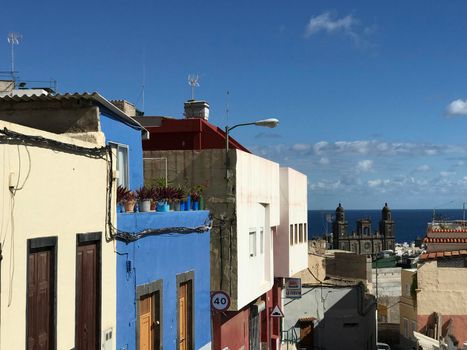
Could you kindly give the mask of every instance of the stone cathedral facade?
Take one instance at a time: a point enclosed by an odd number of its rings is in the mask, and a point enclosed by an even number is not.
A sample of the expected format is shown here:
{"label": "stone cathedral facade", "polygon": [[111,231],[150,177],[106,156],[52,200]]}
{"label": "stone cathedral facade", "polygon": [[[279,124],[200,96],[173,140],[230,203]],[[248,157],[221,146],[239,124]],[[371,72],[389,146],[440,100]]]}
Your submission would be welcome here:
{"label": "stone cathedral facade", "polygon": [[335,219],[333,223],[333,241],[332,243],[333,249],[339,249],[353,252],[357,254],[375,254],[384,250],[394,250],[395,246],[395,241],[394,222],[392,219],[391,211],[387,204],[383,207],[381,219],[379,222],[379,231],[372,232],[371,219],[361,219],[357,221],[357,232],[347,233],[348,222],[345,219],[345,212],[340,203],[336,210]]}

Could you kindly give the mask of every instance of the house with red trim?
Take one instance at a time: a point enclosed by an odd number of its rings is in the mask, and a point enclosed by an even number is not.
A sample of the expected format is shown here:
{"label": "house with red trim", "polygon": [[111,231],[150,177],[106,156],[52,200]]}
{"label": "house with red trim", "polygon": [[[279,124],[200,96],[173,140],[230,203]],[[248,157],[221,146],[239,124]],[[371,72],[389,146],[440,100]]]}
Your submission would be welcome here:
{"label": "house with red trim", "polygon": [[279,164],[253,154],[233,138],[227,136],[224,130],[208,122],[209,106],[205,101],[191,101],[184,103],[185,119],[145,116],[136,119],[149,131],[151,138],[143,141],[144,161],[144,176],[147,181],[155,178],[166,177],[168,181],[192,187],[202,188],[203,201],[212,214],[213,224],[211,231],[211,292],[223,291],[230,297],[230,307],[224,311],[212,311],[213,349],[277,349],[280,344],[280,318],[271,315],[276,306],[282,309],[281,292],[284,279],[307,268],[307,177],[291,168],[280,168]]}

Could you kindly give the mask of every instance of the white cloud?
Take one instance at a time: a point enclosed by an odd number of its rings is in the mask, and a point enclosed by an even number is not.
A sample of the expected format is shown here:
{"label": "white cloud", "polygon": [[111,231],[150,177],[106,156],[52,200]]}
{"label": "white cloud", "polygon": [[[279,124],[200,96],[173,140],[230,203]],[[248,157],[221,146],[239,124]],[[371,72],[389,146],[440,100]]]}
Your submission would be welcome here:
{"label": "white cloud", "polygon": [[457,174],[454,172],[445,171],[441,171],[440,174],[441,177],[446,177]]}
{"label": "white cloud", "polygon": [[431,167],[429,165],[425,164],[418,166],[416,169],[417,172],[427,172],[431,170]]}
{"label": "white cloud", "polygon": [[359,23],[352,15],[348,15],[344,17],[340,18],[333,18],[329,12],[325,12],[320,15],[311,18],[306,27],[304,35],[306,39],[307,38],[321,31],[324,31],[328,33],[332,33],[340,31],[352,35],[356,35],[353,30],[353,27]]}
{"label": "white cloud", "polygon": [[319,163],[322,165],[327,165],[331,162],[330,161],[328,158],[324,157],[321,157],[323,158],[320,158]]}
{"label": "white cloud", "polygon": [[358,162],[357,167],[356,166],[357,171],[362,172],[367,172],[371,170],[373,166],[373,162],[374,161],[366,159],[368,160],[362,160]]}
{"label": "white cloud", "polygon": [[446,114],[450,116],[458,116],[467,115],[467,100],[464,100],[459,99],[452,101],[446,108]]}
{"label": "white cloud", "polygon": [[292,147],[293,150],[298,151],[306,151],[310,149],[312,147],[308,144],[294,144]]}

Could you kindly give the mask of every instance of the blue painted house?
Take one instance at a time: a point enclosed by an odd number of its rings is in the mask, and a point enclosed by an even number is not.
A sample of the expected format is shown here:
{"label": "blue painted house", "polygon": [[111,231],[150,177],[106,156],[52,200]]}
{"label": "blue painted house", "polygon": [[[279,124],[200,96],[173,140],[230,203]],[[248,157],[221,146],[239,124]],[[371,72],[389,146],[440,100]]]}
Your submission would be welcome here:
{"label": "blue painted house", "polygon": [[[209,215],[207,211],[147,213],[117,213],[117,220],[117,327],[116,348],[121,350],[144,349],[178,349],[182,350],[211,348],[210,304],[210,238]],[[117,178],[119,184],[135,190],[143,184],[143,165],[142,138],[147,136],[145,129],[136,122],[121,122],[112,109],[104,108],[100,110],[100,123],[107,140],[114,148],[116,156]]]}
{"label": "blue painted house", "polygon": [[[147,349],[178,349],[182,350],[211,349],[210,300],[210,238],[209,213],[205,211],[154,213],[117,213],[115,224],[114,204],[108,208],[113,226],[105,234],[93,235],[103,247],[107,247],[105,253],[98,252],[96,262],[96,274],[98,299],[93,308],[97,326],[96,331],[99,346],[120,350]],[[142,139],[148,137],[148,132],[135,120],[97,93],[50,95],[42,94],[7,97],[4,106],[4,120],[12,119],[19,124],[85,140],[103,137],[112,150],[110,174],[116,181],[112,186],[121,185],[133,190],[143,185],[143,162]],[[106,312],[107,317],[117,319],[109,326],[100,324],[101,312]],[[115,293],[102,294],[101,286],[115,285]],[[102,186],[109,185],[106,179],[102,179]]]}

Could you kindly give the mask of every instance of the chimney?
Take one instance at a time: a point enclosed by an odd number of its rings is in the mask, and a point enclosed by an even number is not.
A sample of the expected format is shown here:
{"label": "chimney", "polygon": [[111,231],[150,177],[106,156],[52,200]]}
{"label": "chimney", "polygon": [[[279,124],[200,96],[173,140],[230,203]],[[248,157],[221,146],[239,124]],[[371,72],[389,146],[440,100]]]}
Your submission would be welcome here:
{"label": "chimney", "polygon": [[196,118],[203,119],[207,121],[208,121],[209,115],[209,104],[205,101],[188,100],[188,101],[184,103],[184,114],[185,118]]}
{"label": "chimney", "polygon": [[125,100],[111,100],[110,102],[125,113],[126,114],[131,117],[133,117],[137,115],[137,111],[135,106],[131,103]]}

